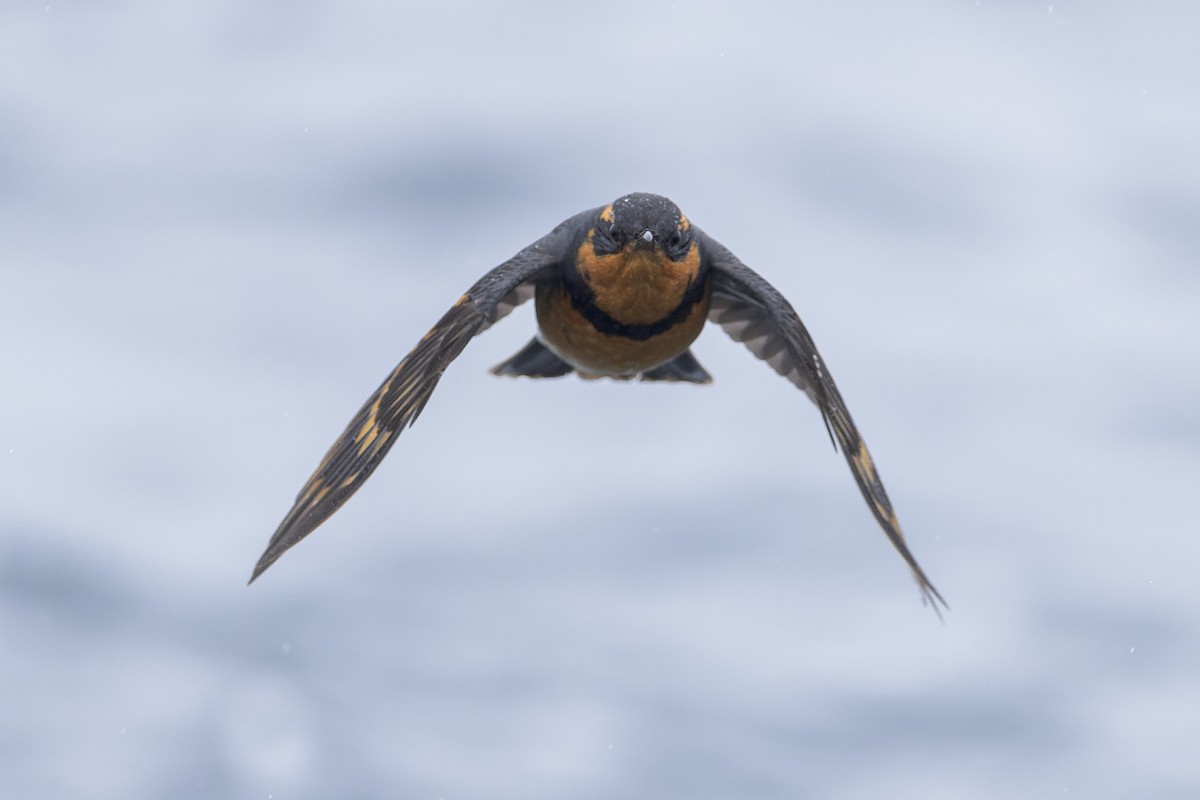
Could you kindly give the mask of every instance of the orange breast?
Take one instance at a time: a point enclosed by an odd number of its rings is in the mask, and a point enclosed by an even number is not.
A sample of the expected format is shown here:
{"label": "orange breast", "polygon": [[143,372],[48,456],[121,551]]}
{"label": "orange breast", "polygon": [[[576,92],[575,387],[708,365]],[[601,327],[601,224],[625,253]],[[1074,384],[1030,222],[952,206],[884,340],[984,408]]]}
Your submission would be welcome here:
{"label": "orange breast", "polygon": [[[687,350],[699,334],[707,318],[709,296],[706,290],[687,316],[665,330],[641,340],[601,331],[573,306],[565,288],[558,283],[538,287],[535,303],[542,339],[559,356],[582,372],[618,376],[629,376],[643,372],[665,363]],[[664,317],[678,306],[679,298],[674,305],[657,318]],[[643,324],[641,320],[629,320]]]}

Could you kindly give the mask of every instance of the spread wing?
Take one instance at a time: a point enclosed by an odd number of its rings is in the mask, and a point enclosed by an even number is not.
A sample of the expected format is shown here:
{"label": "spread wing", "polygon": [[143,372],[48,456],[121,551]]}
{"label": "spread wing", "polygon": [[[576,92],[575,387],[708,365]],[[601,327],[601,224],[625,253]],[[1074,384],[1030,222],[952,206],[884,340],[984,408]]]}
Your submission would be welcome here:
{"label": "spread wing", "polygon": [[704,235],[702,252],[706,252],[711,272],[712,297],[709,320],[718,324],[734,339],[744,343],[749,350],[806,393],[819,409],[836,447],[840,446],[863,496],[883,531],[910,568],[924,598],[937,611],[939,606],[948,607],[938,591],[928,579],[906,544],[896,515],[866,445],[857,429],[829,371],[795,310],[777,290],[716,241]]}
{"label": "spread wing", "polygon": [[565,252],[563,243],[570,238],[574,217],[487,274],[471,287],[419,342],[360,409],[301,490],[254,568],[251,583],[284,553],[330,517],[368,479],[403,430],[416,420],[436,387],[443,372],[474,336],[533,295],[534,282],[553,271]]}

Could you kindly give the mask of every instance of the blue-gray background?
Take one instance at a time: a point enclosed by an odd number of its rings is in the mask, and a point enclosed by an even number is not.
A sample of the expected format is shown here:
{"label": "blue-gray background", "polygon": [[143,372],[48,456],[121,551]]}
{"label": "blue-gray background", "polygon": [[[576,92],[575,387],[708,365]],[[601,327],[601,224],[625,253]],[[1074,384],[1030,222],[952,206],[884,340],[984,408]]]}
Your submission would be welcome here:
{"label": "blue-gray background", "polygon": [[[1195,798],[1200,790],[1200,556],[1196,512],[1200,457],[1200,11],[1190,2],[553,3],[154,2],[49,3],[0,7],[0,798],[864,798]],[[248,590],[243,583],[273,528],[335,435],[398,359],[477,276],[570,214],[634,190],[661,192],[780,287],[805,317],[874,452],[916,553],[954,609],[940,625],[874,524],[808,400],[714,330],[695,349],[718,380],[712,388],[498,380],[485,373],[531,335],[532,311],[524,309],[471,345],[365,491]]]}

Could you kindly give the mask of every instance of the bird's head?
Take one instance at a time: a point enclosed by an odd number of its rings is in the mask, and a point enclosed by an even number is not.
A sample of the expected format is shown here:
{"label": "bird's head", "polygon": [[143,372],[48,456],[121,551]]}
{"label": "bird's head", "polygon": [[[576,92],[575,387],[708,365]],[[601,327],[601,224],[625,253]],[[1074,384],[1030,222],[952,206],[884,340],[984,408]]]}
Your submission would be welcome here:
{"label": "bird's head", "polygon": [[607,255],[624,251],[659,250],[674,262],[686,258],[692,243],[693,237],[690,223],[673,202],[662,196],[645,193],[633,193],[622,197],[600,210],[594,228],[593,246],[597,255]]}

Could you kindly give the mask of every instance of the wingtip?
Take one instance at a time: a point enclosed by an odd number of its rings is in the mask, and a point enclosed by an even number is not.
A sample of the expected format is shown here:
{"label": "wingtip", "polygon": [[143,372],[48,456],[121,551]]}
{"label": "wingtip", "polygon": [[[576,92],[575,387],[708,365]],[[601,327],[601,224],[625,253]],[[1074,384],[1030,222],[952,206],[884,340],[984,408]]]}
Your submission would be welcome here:
{"label": "wingtip", "polygon": [[258,577],[270,567],[272,563],[276,560],[278,556],[272,555],[268,549],[260,558],[256,564],[246,585],[249,586],[253,584]]}
{"label": "wingtip", "polygon": [[939,621],[945,624],[945,618],[942,611],[950,612],[950,607],[937,589],[920,575],[917,582],[921,592],[923,604],[930,606],[938,617]]}

